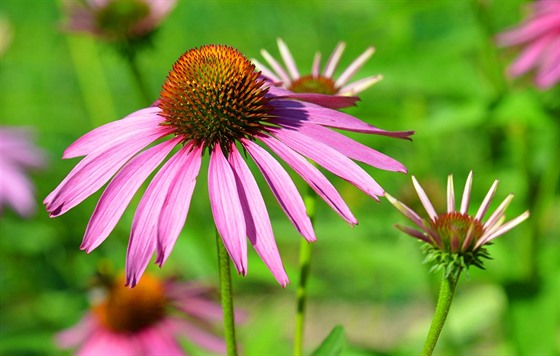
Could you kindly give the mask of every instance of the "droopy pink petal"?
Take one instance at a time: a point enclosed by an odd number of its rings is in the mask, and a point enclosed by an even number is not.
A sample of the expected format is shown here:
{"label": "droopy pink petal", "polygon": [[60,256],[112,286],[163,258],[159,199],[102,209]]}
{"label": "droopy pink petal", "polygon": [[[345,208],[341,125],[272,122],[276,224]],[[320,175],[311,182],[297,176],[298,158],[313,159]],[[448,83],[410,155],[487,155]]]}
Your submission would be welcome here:
{"label": "droopy pink petal", "polygon": [[262,173],[275,196],[288,217],[299,232],[310,242],[316,240],[315,234],[310,220],[307,215],[305,206],[303,200],[293,182],[288,174],[280,164],[267,152],[262,148],[253,142],[242,138],[241,142],[250,154]]}
{"label": "droopy pink petal", "polygon": [[0,213],[2,208],[3,203],[10,206],[20,215],[24,217],[28,217],[32,215],[36,208],[36,203],[34,195],[34,187],[29,179],[20,169],[0,158]]}
{"label": "droopy pink petal", "polygon": [[498,43],[503,46],[509,46],[523,43],[531,40],[545,33],[552,32],[558,27],[559,19],[558,13],[552,13],[547,16],[541,16],[507,32],[502,33],[497,36]]}
{"label": "droopy pink petal", "polygon": [[179,296],[177,301],[174,306],[188,315],[198,318],[202,320],[206,320],[216,322],[222,321],[223,316],[223,312],[221,306],[212,301],[206,299],[198,298],[182,298]]}
{"label": "droopy pink petal", "polygon": [[208,187],[211,207],[217,229],[228,252],[234,263],[238,272],[244,276],[247,272],[247,245],[245,240],[246,232],[245,221],[242,208],[237,190],[234,174],[221,149],[220,145],[216,145],[211,153],[208,174]]}
{"label": "droopy pink petal", "polygon": [[157,127],[151,134],[135,136],[134,138],[110,147],[103,146],[81,160],[62,182],[45,200],[46,207],[51,217],[59,216],[81,202],[100,188],[132,157],[140,150],[154,141],[170,133],[172,129],[168,127]]}
{"label": "droopy pink petal", "polygon": [[159,218],[158,239],[158,243],[156,263],[163,265],[170,253],[184,225],[189,209],[193,191],[195,187],[201,164],[202,148],[186,145],[170,159],[165,174],[175,178],[169,186],[169,190]]}
{"label": "droopy pink petal", "polygon": [[307,157],[334,174],[346,180],[378,201],[378,196],[383,195],[384,191],[379,184],[359,166],[347,157],[330,147],[309,137],[289,129],[277,129],[275,128],[270,131],[281,141],[294,150]]}
{"label": "droopy pink petal", "polygon": [[335,188],[325,176],[302,156],[295,152],[280,141],[269,136],[263,135],[258,135],[259,139],[263,142],[274,152],[297,172],[322,199],[337,213],[350,224],[355,225],[358,223],[343,199]]}
{"label": "droopy pink petal", "polygon": [[432,243],[432,241],[422,233],[412,228],[406,226],[398,225],[397,223],[396,227],[403,232],[411,236],[420,240],[428,243]]}
{"label": "droopy pink petal", "polygon": [[415,131],[387,131],[368,124],[350,115],[337,111],[328,109],[319,105],[308,102],[304,103],[291,100],[274,100],[271,104],[275,106],[271,113],[277,117],[282,117],[292,121],[296,124],[299,122],[307,122],[339,129],[356,132],[375,134],[392,137],[410,139],[410,137]]}
{"label": "droopy pink petal", "polygon": [[550,42],[553,37],[557,36],[557,34],[553,34],[550,36],[546,36],[539,39],[527,46],[516,60],[508,69],[509,74],[513,77],[518,76],[530,70],[539,60],[543,54],[546,47]]}
{"label": "droopy pink petal", "polygon": [[137,341],[142,350],[142,354],[147,355],[183,356],[184,352],[179,344],[175,339],[174,334],[168,327],[168,323],[159,322],[159,324],[144,329],[137,334]]}
{"label": "droopy pink petal", "polygon": [[294,99],[319,105],[320,107],[332,109],[339,109],[354,106],[359,99],[358,97],[352,96],[332,95],[309,93],[295,93],[281,87],[271,86],[267,95],[276,99],[281,98]]}
{"label": "droopy pink petal", "polygon": [[87,253],[94,249],[106,239],[115,226],[138,189],[144,181],[150,174],[179,142],[179,137],[166,141],[143,152],[132,159],[114,178],[104,191],[89,221],[82,244],[80,248],[86,250]]}
{"label": "droopy pink petal", "polygon": [[71,348],[81,344],[90,336],[93,329],[97,326],[97,322],[95,318],[91,313],[87,313],[77,324],[63,331],[58,333],[55,338],[56,343],[58,347],[65,348]]}
{"label": "droopy pink petal", "polygon": [[99,127],[87,133],[78,139],[67,148],[63,155],[64,159],[87,155],[100,147],[110,143],[114,144],[118,141],[124,141],[130,139],[130,136],[136,135],[140,132],[150,132],[162,122],[163,118],[157,115],[161,110],[156,107],[149,107],[135,112],[120,120],[114,121]]}
{"label": "droopy pink petal", "polygon": [[322,126],[304,122],[295,125],[288,120],[278,119],[274,119],[270,121],[276,123],[282,126],[293,126],[295,130],[303,134],[328,145],[346,156],[350,158],[367,164],[374,167],[388,171],[407,172],[406,167],[394,159],[337,132]]}
{"label": "droopy pink petal", "polygon": [[258,254],[265,263],[281,286],[285,287],[289,282],[289,280],[281,260],[275,240],[271,224],[265,203],[255,180],[247,165],[234,145],[232,145],[228,159],[235,175],[241,204],[245,218],[247,235],[250,241]]}

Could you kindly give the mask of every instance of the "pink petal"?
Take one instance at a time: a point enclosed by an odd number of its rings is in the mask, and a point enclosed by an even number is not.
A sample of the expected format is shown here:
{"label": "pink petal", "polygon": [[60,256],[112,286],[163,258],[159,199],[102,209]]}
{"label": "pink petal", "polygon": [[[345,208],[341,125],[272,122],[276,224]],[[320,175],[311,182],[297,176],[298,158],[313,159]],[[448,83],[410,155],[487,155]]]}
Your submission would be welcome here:
{"label": "pink petal", "polygon": [[274,128],[269,130],[281,141],[294,150],[306,157],[312,160],[329,171],[346,180],[378,201],[378,195],[383,195],[384,192],[380,185],[359,166],[347,157],[329,146],[297,132],[289,129],[280,129]]}
{"label": "pink petal", "polygon": [[386,131],[366,123],[350,115],[323,107],[312,103],[305,103],[287,100],[276,100],[269,102],[275,107],[270,114],[291,121],[296,125],[302,122],[306,122],[349,131],[367,133],[400,138],[410,139],[409,137],[415,131]]}
{"label": "pink petal", "polygon": [[87,313],[77,324],[65,330],[56,334],[55,339],[57,346],[64,348],[71,348],[79,345],[83,343],[90,336],[92,332],[98,325],[97,319],[91,313]]}
{"label": "pink petal", "polygon": [[454,190],[453,175],[449,175],[448,177],[447,186],[447,212],[450,213],[455,211],[455,197]]}
{"label": "pink petal", "polygon": [[516,77],[528,71],[539,61],[543,54],[547,45],[549,44],[551,39],[550,36],[548,36],[539,39],[527,46],[518,58],[508,69],[509,74],[513,77]]}
{"label": "pink petal", "polygon": [[235,146],[232,146],[228,159],[235,175],[241,204],[245,218],[247,235],[250,241],[258,254],[280,284],[284,287],[289,283],[289,280],[281,260],[275,240],[272,228],[265,203],[263,199],[258,186],[251,172]]}
{"label": "pink petal", "polygon": [[171,158],[165,174],[173,178],[172,183],[168,185],[169,189],[159,218],[158,239],[158,243],[156,263],[163,265],[168,257],[184,225],[188,213],[193,192],[196,184],[196,180],[200,170],[202,151],[202,147],[195,147],[187,145]]}
{"label": "pink petal", "polygon": [[546,33],[557,31],[559,23],[559,17],[558,13],[551,13],[551,14],[533,19],[517,27],[505,32],[499,34],[496,38],[499,45],[504,46],[510,46],[520,44],[534,39]]}
{"label": "pink petal", "polygon": [[298,70],[293,57],[287,46],[281,39],[277,39],[277,43],[279,48],[280,53],[287,68],[292,78],[292,79],[296,79],[300,77]]}
{"label": "pink petal", "polygon": [[226,353],[226,346],[224,340],[200,328],[184,319],[173,318],[169,319],[169,323],[173,325],[173,329],[177,334],[182,336],[189,340],[193,343],[209,351],[219,353]]}
{"label": "pink petal", "polygon": [[138,189],[144,181],[150,174],[163,160],[180,141],[179,137],[174,139],[166,141],[143,152],[135,157],[118,173],[107,187],[101,197],[96,207],[88,224],[82,244],[80,248],[85,250],[88,253],[104,241],[111,232],[115,226]]}
{"label": "pink petal", "polygon": [[169,134],[172,129],[168,127],[157,127],[152,133],[135,136],[124,142],[110,146],[106,145],[101,147],[82,159],[55,190],[46,198],[44,202],[51,217],[59,216],[78,204],[99,189],[132,157],[140,150],[157,139]]}
{"label": "pink petal", "polygon": [[161,110],[155,106],[137,111],[120,120],[114,121],[99,127],[85,134],[69,146],[65,151],[63,155],[64,159],[87,155],[104,145],[111,143],[113,144],[130,139],[130,137],[138,135],[142,132],[152,132],[164,119],[158,115]]}
{"label": "pink petal", "polygon": [[339,109],[354,106],[359,99],[354,96],[332,95],[309,93],[295,93],[280,87],[270,87],[267,96],[275,98],[283,98],[294,99],[316,104],[322,107],[332,109]]}
{"label": "pink petal", "polygon": [[271,67],[280,78],[285,86],[290,86],[291,84],[291,80],[286,72],[282,67],[265,49],[261,50],[261,54],[269,64]]}
{"label": "pink petal", "polygon": [[461,203],[460,212],[463,214],[467,214],[469,206],[472,187],[473,172],[471,171],[470,171],[466,181],[463,194]]}
{"label": "pink petal", "polygon": [[208,172],[208,187],[212,212],[217,229],[228,252],[234,263],[238,272],[244,276],[247,272],[247,253],[245,220],[236,185],[234,174],[222,151],[220,145],[216,145],[211,154]]}
{"label": "pink petal", "polygon": [[317,52],[314,57],[313,63],[312,66],[312,77],[315,78],[319,77],[320,67],[321,56],[320,52]]}
{"label": "pink petal", "polygon": [[383,75],[377,75],[364,78],[348,84],[342,87],[338,91],[338,95],[351,96],[356,95],[361,92],[383,79]]}
{"label": "pink petal", "polygon": [[347,83],[350,78],[362,67],[373,54],[375,50],[373,47],[368,47],[364,53],[363,53],[350,64],[346,69],[339,77],[336,81],[335,84],[336,87],[340,87]]}
{"label": "pink petal", "polygon": [[265,135],[259,135],[259,139],[263,141],[266,145],[297,172],[322,199],[337,213],[350,224],[355,225],[358,223],[343,199],[335,188],[321,172],[303,157],[276,139]]}
{"label": "pink petal", "polygon": [[437,219],[438,215],[433,206],[429,198],[423,189],[414,176],[412,176],[412,179],[414,187],[421,201],[421,202],[429,216],[432,221],[434,221]]}
{"label": "pink petal", "polygon": [[257,70],[261,72],[262,76],[267,77],[270,81],[275,82],[281,82],[281,79],[275,74],[271,71],[265,66],[261,63],[255,59],[251,59],[251,61],[255,66]]}
{"label": "pink petal", "polygon": [[323,76],[328,78],[332,78],[340,58],[345,48],[345,43],[343,42],[339,42],[335,48],[331,55],[327,61],[324,72],[323,71]]}
{"label": "pink petal", "polygon": [[350,158],[380,169],[407,173],[406,167],[399,162],[390,157],[383,154],[369,147],[355,141],[339,133],[319,125],[315,125],[310,123],[302,122],[297,125],[293,125],[289,120],[279,119],[270,120],[282,126],[294,126],[294,130],[321,142],[331,147]]}
{"label": "pink petal", "polygon": [[288,174],[280,164],[267,152],[262,148],[253,142],[242,138],[241,142],[250,154],[262,173],[275,196],[288,217],[299,232],[309,241],[315,241],[316,239],[310,219],[307,215],[305,206],[303,200],[293,182]]}

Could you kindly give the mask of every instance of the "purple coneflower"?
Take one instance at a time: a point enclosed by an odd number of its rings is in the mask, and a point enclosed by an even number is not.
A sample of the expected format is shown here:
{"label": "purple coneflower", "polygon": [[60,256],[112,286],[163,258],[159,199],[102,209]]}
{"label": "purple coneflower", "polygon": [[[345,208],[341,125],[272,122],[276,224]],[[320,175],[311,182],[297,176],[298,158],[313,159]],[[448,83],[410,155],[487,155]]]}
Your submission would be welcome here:
{"label": "purple coneflower", "polygon": [[77,355],[131,355],[184,355],[179,339],[184,339],[206,350],[216,353],[225,353],[225,342],[213,333],[214,324],[221,321],[221,307],[211,299],[212,289],[197,283],[181,283],[169,280],[161,281],[149,275],[145,275],[142,284],[133,289],[124,286],[125,280],[124,276],[113,281],[102,291],[103,295],[94,302],[91,310],[74,326],[58,334],[55,339],[60,348],[77,348]]}
{"label": "purple coneflower", "polygon": [[398,229],[411,236],[427,243],[428,260],[435,263],[433,270],[445,269],[447,274],[456,272],[471,265],[483,268],[481,258],[489,257],[483,246],[510,230],[529,217],[529,212],[527,211],[505,224],[505,211],[513,198],[513,194],[508,195],[491,216],[485,221],[483,220],[498,186],[498,179],[494,182],[481,205],[474,216],[468,213],[472,183],[472,170],[468,176],[462,198],[460,210],[456,211],[454,188],[452,175],[448,175],[447,198],[447,212],[438,214],[424,191],[413,175],[412,179],[414,186],[429,218],[424,220],[419,215],[387,193],[384,194],[396,208],[416,225],[417,229],[404,226],[396,225]]}
{"label": "purple coneflower", "polygon": [[560,81],[560,0],[538,0],[531,4],[531,14],[523,23],[516,27],[502,33],[497,36],[497,41],[500,46],[525,46],[518,59],[508,67],[508,72],[510,76],[515,77],[519,76],[533,69],[536,71],[535,82],[537,86],[544,89],[551,87]]}
{"label": "purple coneflower", "polygon": [[[87,227],[81,248],[89,252],[101,244],[110,233],[141,184],[175,148],[179,148],[157,172],[141,199],[133,220],[127,255],[127,284],[135,286],[153,254],[157,252],[156,262],[161,266],[168,257],[184,224],[204,153],[209,152],[208,186],[211,208],[217,230],[238,272],[244,276],[247,272],[247,236],[259,255],[283,287],[289,282],[277,249],[265,203],[256,182],[243,157],[244,151],[253,159],[289,219],[307,241],[315,241],[315,235],[303,201],[293,181],[280,163],[257,142],[263,144],[290,166],[348,223],[354,225],[357,221],[335,188],[307,158],[356,186],[375,199],[385,191],[353,159],[384,170],[405,172],[405,167],[394,159],[350,139],[331,128],[407,139],[413,132],[387,132],[345,114],[316,104],[294,100],[301,97],[288,91],[268,85],[250,61],[234,48],[221,45],[210,45],[186,51],[174,65],[167,78],[156,106],[140,110],[121,120],[101,126],[80,138],[65,151],[63,158],[86,156],[44,201],[51,217],[59,216],[78,204],[99,189],[113,177],[100,199]],[[343,105],[345,99],[316,94],[305,96],[323,105]],[[152,142],[166,137],[161,143],[146,149]]]}
{"label": "purple coneflower", "polygon": [[374,48],[370,47],[351,63],[338,78],[333,77],[341,56],[345,48],[345,42],[339,42],[329,58],[322,73],[320,71],[321,54],[317,52],[314,58],[311,74],[305,75],[300,74],[293,57],[286,44],[280,39],[277,40],[281,56],[287,69],[284,69],[265,49],[261,50],[261,53],[272,69],[271,71],[265,66],[256,60],[252,59],[258,70],[262,71],[263,76],[276,83],[281,83],[283,87],[293,92],[300,93],[318,93],[334,95],[353,96],[369,87],[382,79],[381,75],[370,76],[351,83],[349,81],[374,53]]}
{"label": "purple coneflower", "polygon": [[27,129],[8,127],[0,127],[0,215],[5,205],[9,206],[20,215],[24,217],[28,217],[34,213],[36,208],[36,201],[34,195],[35,188],[25,172],[30,168],[41,168],[44,163],[44,159],[43,152],[36,147],[32,142],[30,133]]}
{"label": "purple coneflower", "polygon": [[69,30],[79,32],[87,32],[111,41],[116,41],[129,40],[142,37],[147,35],[154,31],[175,5],[176,0],[86,0],[84,4],[73,4],[69,9],[69,22],[67,26]]}

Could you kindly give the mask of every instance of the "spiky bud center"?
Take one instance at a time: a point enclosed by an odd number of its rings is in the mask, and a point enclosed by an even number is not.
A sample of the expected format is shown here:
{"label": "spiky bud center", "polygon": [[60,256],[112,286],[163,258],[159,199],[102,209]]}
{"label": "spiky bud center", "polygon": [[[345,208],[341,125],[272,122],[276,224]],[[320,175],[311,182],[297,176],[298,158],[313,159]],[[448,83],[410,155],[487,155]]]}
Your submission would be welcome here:
{"label": "spiky bud center", "polygon": [[99,9],[95,16],[97,27],[107,36],[115,40],[128,38],[129,36],[133,35],[134,28],[140,21],[148,16],[150,12],[150,7],[145,1],[139,0],[114,0],[108,1],[107,5]]}
{"label": "spiky bud center", "polygon": [[169,74],[161,92],[159,107],[167,124],[175,128],[175,133],[183,137],[184,141],[211,149],[218,144],[227,152],[232,143],[242,138],[252,138],[254,134],[267,128],[264,122],[269,116],[269,99],[265,97],[269,87],[264,86],[265,80],[259,79],[260,72],[256,71],[254,66],[244,55],[234,48],[223,45],[207,45],[187,51],[177,60]]}
{"label": "spiky bud center", "polygon": [[160,281],[148,275],[144,275],[141,283],[132,289],[125,287],[125,277],[116,279],[109,289],[105,300],[94,307],[93,311],[100,321],[103,326],[112,331],[118,333],[133,333],[155,324],[165,316],[165,309],[167,302],[163,286]]}
{"label": "spiky bud center", "polygon": [[440,236],[442,245],[441,249],[447,252],[456,253],[472,251],[476,243],[485,231],[481,222],[466,214],[463,214],[459,212],[452,212],[438,216],[434,222],[430,222],[433,228]]}
{"label": "spiky bud center", "polygon": [[338,88],[336,88],[335,83],[332,79],[323,76],[319,76],[315,77],[311,75],[307,75],[296,79],[298,80],[293,81],[288,89],[294,92],[299,93],[309,93],[322,94],[333,95],[338,93]]}

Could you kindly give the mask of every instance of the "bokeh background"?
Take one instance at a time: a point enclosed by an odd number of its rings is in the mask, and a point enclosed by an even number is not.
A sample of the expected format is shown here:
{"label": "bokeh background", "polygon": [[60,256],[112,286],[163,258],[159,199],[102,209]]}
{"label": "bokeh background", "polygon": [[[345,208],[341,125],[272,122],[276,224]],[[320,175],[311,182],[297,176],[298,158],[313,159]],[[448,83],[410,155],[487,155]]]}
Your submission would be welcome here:
{"label": "bokeh background", "polygon": [[[524,1],[351,1],[180,1],[156,34],[153,47],[141,53],[138,61],[154,101],[172,64],[186,49],[214,42],[234,46],[251,58],[261,59],[261,47],[279,57],[275,39],[282,37],[291,49],[302,73],[310,70],[314,52],[320,50],[325,59],[340,39],[348,42],[340,70],[372,44],[377,52],[355,78],[382,73],[385,79],[361,94],[361,101],[347,112],[386,130],[416,130],[413,142],[357,134],[353,137],[400,160],[409,168],[408,176],[366,168],[390,194],[420,209],[409,176],[415,175],[440,207],[444,206],[446,176],[454,173],[457,193],[462,191],[467,172],[474,170],[472,207],[478,206],[495,178],[501,180],[493,208],[511,191],[516,196],[507,213],[511,219],[529,208],[532,217],[489,247],[493,260],[487,261],[485,270],[470,269],[470,278],[462,276],[452,310],[436,351],[443,355],[550,355],[560,353],[559,218],[559,146],[560,92],[558,87],[545,91],[536,90],[529,75],[513,81],[504,77],[504,68],[517,55],[516,49],[496,49],[492,36],[519,22],[525,13]],[[102,265],[118,271],[124,267],[126,247],[137,196],[111,236],[89,256],[78,249],[87,223],[99,196],[99,192],[63,216],[50,220],[40,203],[79,160],[61,161],[62,150],[85,132],[146,106],[125,63],[111,47],[86,35],[63,32],[62,1],[1,0],[0,4],[1,38],[6,45],[0,59],[0,124],[33,127],[38,144],[48,153],[47,169],[31,174],[37,188],[37,214],[26,220],[7,210],[0,219],[0,355],[60,355],[52,340],[54,333],[76,323],[88,307],[88,292],[92,278]],[[352,229],[320,201],[315,225],[318,239],[313,249],[305,348],[310,353],[336,324],[344,326],[347,342],[343,355],[405,355],[418,353],[427,332],[441,275],[428,273],[418,242],[394,229],[393,224],[407,222],[386,200],[375,202],[344,181],[332,178],[361,224]],[[275,233],[292,284],[282,290],[251,248],[249,256],[249,272],[246,277],[234,276],[235,303],[249,315],[238,331],[244,355],[290,354],[298,274],[297,260],[300,236],[285,217],[259,174]],[[214,225],[207,196],[206,176],[201,173],[187,223],[164,269],[151,265],[148,271],[160,275],[177,275],[218,285]],[[305,183],[295,178],[303,193]]]}

